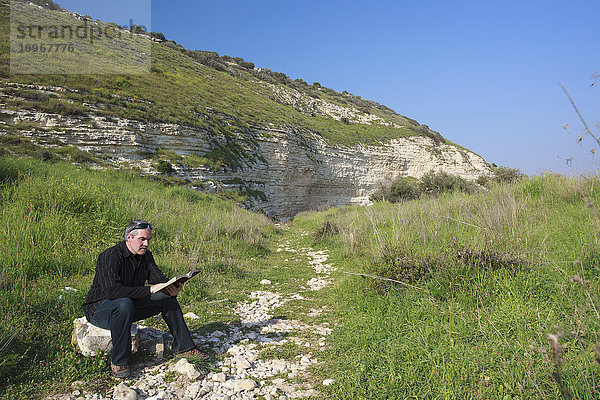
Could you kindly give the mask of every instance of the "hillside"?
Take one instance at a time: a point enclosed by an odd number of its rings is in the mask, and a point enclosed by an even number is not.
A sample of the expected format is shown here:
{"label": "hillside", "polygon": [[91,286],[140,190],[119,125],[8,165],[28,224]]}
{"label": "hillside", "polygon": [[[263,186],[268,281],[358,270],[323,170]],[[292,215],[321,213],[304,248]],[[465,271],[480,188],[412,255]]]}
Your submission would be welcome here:
{"label": "hillside", "polygon": [[[315,83],[310,85],[301,80],[293,80],[282,73],[254,67],[253,63],[208,51],[188,50],[170,41],[157,42],[149,41],[150,36],[141,34],[130,37],[123,35],[123,42],[132,42],[129,46],[143,48],[151,45],[151,69],[148,74],[116,76],[103,75],[101,70],[89,75],[9,75],[8,61],[9,51],[1,51],[4,57],[1,76],[16,83],[67,88],[66,93],[57,93],[50,88],[47,97],[36,98],[25,88],[19,91],[21,102],[9,100],[6,105],[42,111],[59,111],[74,103],[80,105],[70,113],[118,117],[149,122],[175,123],[202,128],[224,129],[228,126],[235,130],[251,125],[292,126],[317,133],[332,142],[346,144],[367,143],[414,135],[426,135],[444,141],[438,133],[375,102],[366,100],[346,92],[339,93]],[[67,12],[37,8],[26,3],[16,3],[13,8],[22,9],[24,24],[46,26],[78,25],[83,22]],[[2,7],[2,21],[9,20],[8,8]],[[3,35],[2,49],[8,49],[8,35]],[[80,59],[92,55],[84,53],[88,48],[81,48]],[[118,64],[120,59],[111,59],[112,54],[106,54],[106,59]],[[107,25],[98,21],[82,21],[101,26]],[[47,58],[49,63],[64,61]],[[44,104],[52,97],[52,104]],[[6,94],[15,94],[8,89]]]}
{"label": "hillside", "polygon": [[[158,160],[171,164],[173,174],[194,187],[225,187],[232,186],[248,193],[257,207],[275,216],[290,216],[300,211],[328,204],[365,203],[379,180],[400,175],[420,175],[431,169],[445,170],[473,179],[487,172],[487,165],[479,156],[446,140],[438,133],[377,103],[345,92],[339,93],[315,83],[309,84],[299,79],[293,80],[282,73],[256,67],[243,59],[200,50],[187,50],[157,33],[135,32],[64,11],[41,8],[24,2],[12,2],[13,31],[9,33],[9,9],[5,4],[0,10],[3,23],[0,93],[2,130],[13,135],[24,135],[44,145],[70,144],[105,157],[113,165],[142,162],[139,168],[147,173],[157,173]],[[273,152],[287,152],[287,142],[295,147],[293,155],[303,154],[296,169],[289,166],[277,173],[278,181],[298,180],[303,192],[314,191],[315,202],[290,206],[285,186],[274,190],[273,171],[279,170]],[[18,53],[15,46],[29,43],[29,36],[19,42],[20,27],[44,27],[43,40],[69,47],[74,52]],[[353,150],[345,157],[353,170],[378,168],[372,165],[356,166],[357,160],[367,158],[376,165],[384,163],[386,171],[364,172],[349,180],[329,170],[319,171],[318,163],[327,164],[349,149]],[[76,38],[49,38],[52,26],[84,27],[112,34],[91,44]],[[339,186],[338,197],[328,198],[313,188]],[[263,170],[258,174],[247,173],[252,169]],[[380,151],[392,156],[376,157]],[[9,36],[14,42],[10,53]]]}

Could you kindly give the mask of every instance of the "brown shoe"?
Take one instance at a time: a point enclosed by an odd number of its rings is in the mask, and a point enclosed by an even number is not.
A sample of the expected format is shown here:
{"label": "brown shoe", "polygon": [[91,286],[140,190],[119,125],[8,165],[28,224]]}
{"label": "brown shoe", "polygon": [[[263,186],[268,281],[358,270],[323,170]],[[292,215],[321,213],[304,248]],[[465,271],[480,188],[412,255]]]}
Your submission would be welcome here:
{"label": "brown shoe", "polygon": [[195,348],[192,349],[179,353],[178,352],[175,356],[180,358],[189,357],[197,358],[205,360],[211,358],[210,356],[206,354],[201,352],[199,349]]}
{"label": "brown shoe", "polygon": [[127,365],[119,366],[111,363],[111,371],[113,376],[117,378],[123,379],[129,377],[131,373],[131,368]]}

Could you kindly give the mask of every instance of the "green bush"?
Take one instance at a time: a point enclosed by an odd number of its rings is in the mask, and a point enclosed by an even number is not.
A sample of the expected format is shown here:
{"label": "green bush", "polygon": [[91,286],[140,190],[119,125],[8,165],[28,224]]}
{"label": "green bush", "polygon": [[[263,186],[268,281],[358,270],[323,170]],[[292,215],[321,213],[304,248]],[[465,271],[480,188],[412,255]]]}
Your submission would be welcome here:
{"label": "green bush", "polygon": [[397,177],[388,185],[383,186],[377,190],[370,196],[370,200],[375,202],[386,201],[393,203],[397,203],[403,201],[413,200],[418,198],[425,194],[432,196],[438,196],[445,192],[457,191],[469,193],[474,193],[477,189],[476,184],[468,181],[463,178],[443,172],[435,172],[431,171],[418,180],[412,177]]}
{"label": "green bush", "polygon": [[524,173],[518,169],[500,166],[493,169],[493,180],[500,183],[511,183],[516,182],[520,180],[525,177]]}
{"label": "green bush", "polygon": [[172,165],[169,161],[163,160],[159,160],[156,167],[157,171],[161,173],[162,174],[169,175],[176,171],[174,170]]}
{"label": "green bush", "polygon": [[420,197],[422,191],[418,180],[412,177],[399,177],[392,181],[390,185],[379,189],[370,196],[371,201],[388,201],[393,203],[397,203],[403,201],[412,200]]}
{"label": "green bush", "polygon": [[420,185],[423,193],[425,193],[436,196],[444,192],[456,191],[471,193],[476,190],[476,186],[472,183],[461,177],[443,172],[438,172],[430,171],[421,178]]}
{"label": "green bush", "polygon": [[154,31],[150,32],[151,37],[155,38],[161,41],[165,41],[166,39],[163,33],[159,32],[155,32]]}

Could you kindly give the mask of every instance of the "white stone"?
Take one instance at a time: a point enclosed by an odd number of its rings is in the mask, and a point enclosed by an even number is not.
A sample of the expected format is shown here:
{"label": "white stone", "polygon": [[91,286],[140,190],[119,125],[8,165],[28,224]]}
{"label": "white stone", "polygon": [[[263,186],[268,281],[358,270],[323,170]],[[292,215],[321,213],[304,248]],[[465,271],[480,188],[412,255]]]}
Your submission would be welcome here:
{"label": "white stone", "polygon": [[250,391],[254,390],[257,386],[257,384],[254,380],[250,379],[242,379],[244,380],[235,381],[234,391],[238,392],[244,391]]}
{"label": "white stone", "polygon": [[247,369],[251,368],[251,364],[246,358],[239,356],[237,356],[233,358],[232,361],[238,369]]}
{"label": "white stone", "polygon": [[126,383],[121,382],[120,384],[115,387],[113,394],[113,400],[137,400],[137,393],[132,389],[125,384]]}
{"label": "white stone", "polygon": [[263,285],[271,285],[272,283],[271,281],[267,279],[264,279],[260,281],[260,284]]}
{"label": "white stone", "polygon": [[221,331],[217,330],[211,333],[211,335],[212,338],[219,338],[226,337],[227,335],[227,334]]}
{"label": "white stone", "polygon": [[189,319],[196,320],[200,318],[200,317],[196,315],[196,314],[192,312],[187,312],[189,313],[184,314],[184,317]]}
{"label": "white stone", "polygon": [[202,383],[200,382],[193,382],[193,383],[186,387],[186,396],[188,396],[191,398],[195,398],[201,389],[202,387]]}
{"label": "white stone", "polygon": [[195,380],[203,376],[203,374],[197,370],[195,366],[187,361],[185,358],[181,358],[172,368],[175,372],[181,373],[179,374],[186,376],[191,380]]}
{"label": "white stone", "polygon": [[212,375],[212,380],[215,382],[224,382],[226,381],[226,377],[224,373],[217,373]]}
{"label": "white stone", "polygon": [[309,358],[305,356],[304,356],[300,359],[300,363],[303,365],[306,365],[311,363],[311,362],[310,358]]}
{"label": "white stone", "polygon": [[[72,343],[80,353],[87,357],[93,356],[102,351],[105,352],[109,352],[112,348],[112,344],[110,330],[102,329],[93,325],[87,321],[86,317],[82,317],[74,320],[74,329],[72,335]],[[132,324],[131,330],[132,340],[132,352],[137,352],[139,345],[139,335],[136,324]]]}
{"label": "white stone", "polygon": [[335,381],[334,379],[326,379],[321,383],[325,386],[329,386],[336,382]]}

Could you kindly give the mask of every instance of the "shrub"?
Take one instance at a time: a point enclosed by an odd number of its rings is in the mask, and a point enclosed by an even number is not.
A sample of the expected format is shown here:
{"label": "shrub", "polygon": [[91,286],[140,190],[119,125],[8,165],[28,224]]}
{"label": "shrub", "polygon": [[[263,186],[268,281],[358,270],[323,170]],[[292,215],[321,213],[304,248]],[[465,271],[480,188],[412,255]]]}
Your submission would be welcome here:
{"label": "shrub", "polygon": [[305,87],[309,85],[303,80],[304,79],[299,78],[294,80],[294,86],[299,87]]}
{"label": "shrub", "polygon": [[172,165],[169,161],[163,160],[159,160],[156,167],[157,171],[161,173],[162,174],[169,175],[176,171],[175,170]]}
{"label": "shrub", "polygon": [[493,173],[493,180],[500,183],[512,183],[517,181],[525,177],[525,174],[518,169],[501,166],[494,168]]}
{"label": "shrub", "polygon": [[166,38],[163,33],[159,32],[155,32],[153,31],[151,32],[150,33],[151,37],[155,38],[161,41],[165,41],[166,39]]}
{"label": "shrub", "polygon": [[244,68],[249,69],[251,70],[255,68],[255,67],[254,63],[246,61],[240,61],[242,62],[238,62],[238,66],[239,65]]}
{"label": "shrub", "polygon": [[35,4],[47,9],[52,10],[62,10],[62,8],[52,0],[30,0],[31,3]]}
{"label": "shrub", "polygon": [[420,197],[422,191],[417,180],[411,177],[400,177],[393,181],[390,187],[390,194],[391,198],[395,199],[410,200]]}
{"label": "shrub", "polygon": [[486,175],[480,175],[476,180],[475,182],[479,185],[483,186],[487,185],[487,184],[490,180],[490,178]]}
{"label": "shrub", "polygon": [[290,79],[285,73],[279,72],[273,72],[272,74],[276,81],[283,84],[286,84],[292,81]]}
{"label": "shrub", "polygon": [[438,172],[430,171],[421,178],[420,185],[423,192],[436,196],[444,192],[458,190],[463,192],[470,193],[475,191],[475,185],[472,183],[458,176],[449,174],[445,172]]}
{"label": "shrub", "polygon": [[399,203],[397,202],[412,200],[420,197],[422,191],[418,180],[412,177],[396,177],[390,184],[379,189],[370,196],[371,201],[388,201],[394,203]]}
{"label": "shrub", "polygon": [[133,24],[132,26],[131,24],[130,31],[133,33],[141,34],[146,33],[145,27]]}
{"label": "shrub", "polygon": [[417,199],[424,193],[434,196],[438,196],[442,193],[456,190],[469,193],[476,191],[476,185],[458,176],[452,175],[445,172],[436,172],[431,171],[418,180],[412,177],[397,177],[388,185],[383,186],[370,195],[370,200],[375,202],[382,201],[387,201],[393,203]]}

